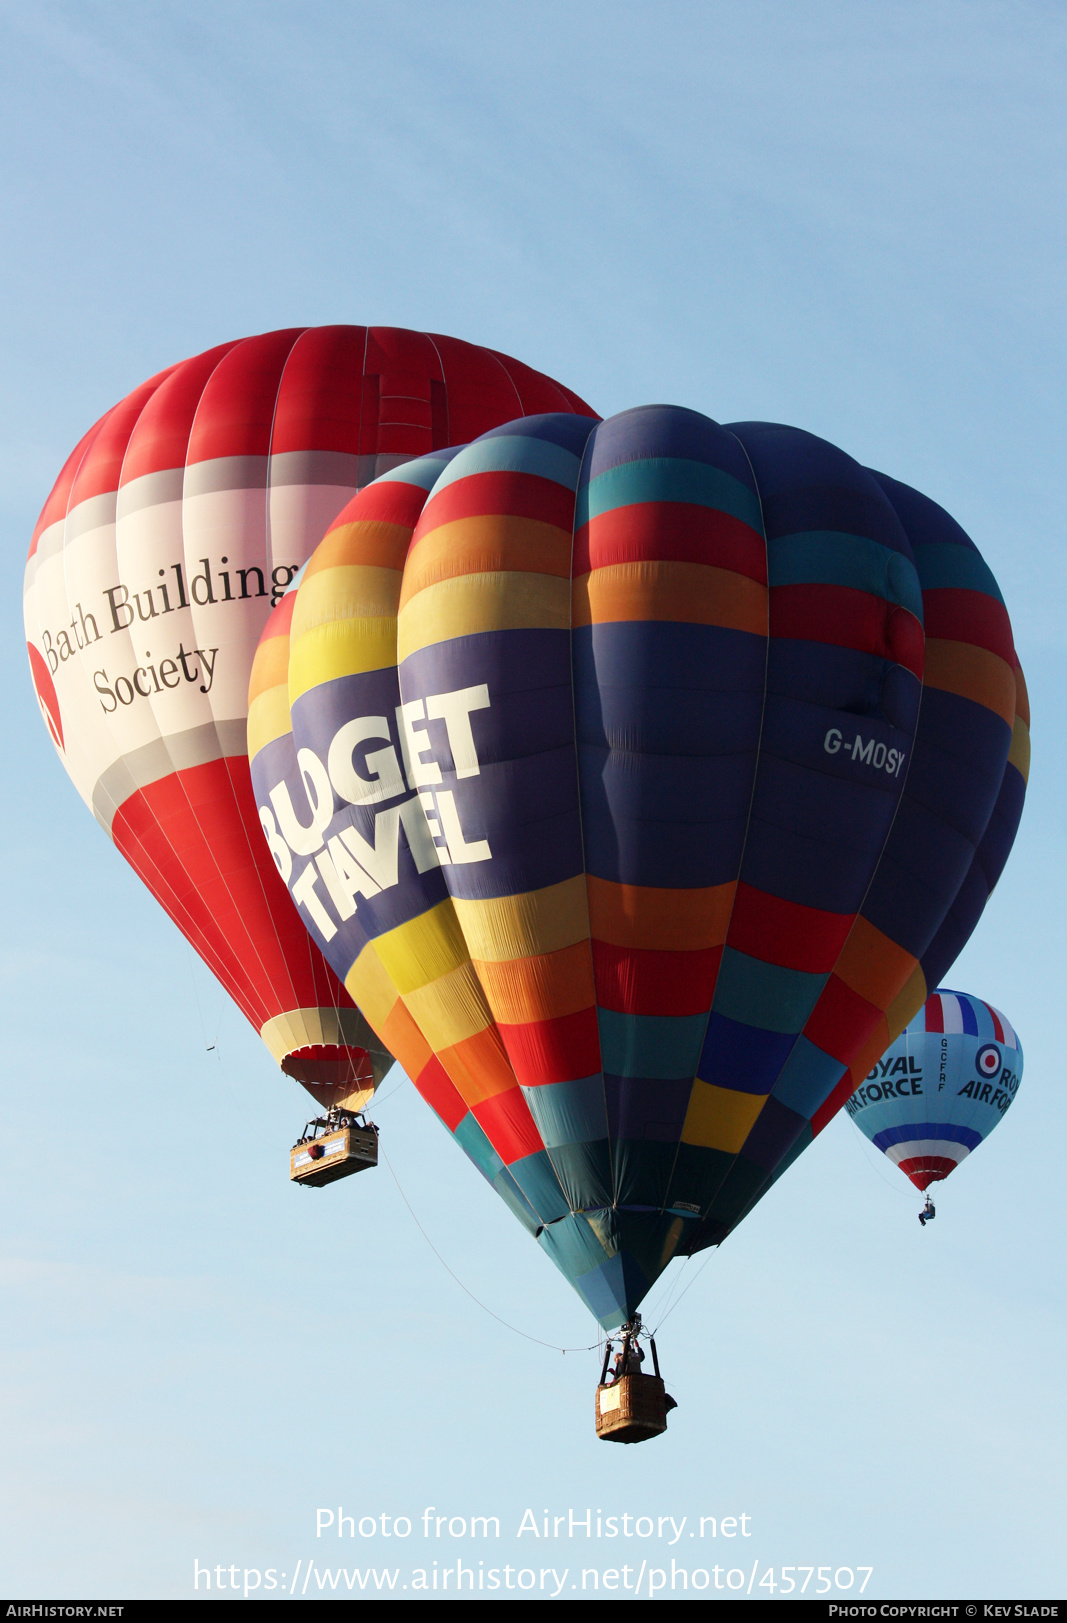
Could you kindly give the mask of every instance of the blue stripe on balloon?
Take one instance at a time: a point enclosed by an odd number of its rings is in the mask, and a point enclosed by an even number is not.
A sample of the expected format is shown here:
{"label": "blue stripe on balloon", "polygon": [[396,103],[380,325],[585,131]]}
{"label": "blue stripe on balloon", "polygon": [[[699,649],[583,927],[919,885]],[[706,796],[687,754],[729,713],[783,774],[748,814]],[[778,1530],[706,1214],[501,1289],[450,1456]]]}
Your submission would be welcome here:
{"label": "blue stripe on balloon", "polygon": [[747,1026],[782,1033],[800,1033],[828,979],[828,974],[815,974],[777,966],[726,946],[724,950],[715,992],[713,1007],[716,1013]]}
{"label": "blue stripe on balloon", "polygon": [[393,482],[408,484],[430,491],[446,467],[466,447],[456,446],[413,459],[376,477],[374,484]]}
{"label": "blue stripe on balloon", "polygon": [[713,1011],[708,1020],[707,1030],[697,1072],[700,1079],[722,1088],[757,1094],[769,1094],[795,1041],[795,1036],[744,1025]]}
{"label": "blue stripe on balloon", "polygon": [[981,592],[1003,604],[1003,598],[992,572],[976,550],[951,542],[929,542],[913,541],[919,577],[924,590],[949,589],[961,589]]}
{"label": "blue stripe on balloon", "polygon": [[617,622],[576,629],[572,649],[575,714],[578,742],[640,753],[694,757],[730,755],[754,747],[759,734],[766,658],[766,639],[743,632],[710,626],[657,622]]}
{"label": "blue stripe on balloon", "polygon": [[834,531],[872,539],[913,561],[910,543],[890,502],[872,474],[835,446],[801,430],[782,425],[750,422],[725,425],[743,442],[753,468],[761,496],[765,530],[768,540],[804,531]]}
{"label": "blue stripe on balloon", "polygon": [[828,531],[807,531],[800,534],[778,537],[768,545],[768,570],[770,587],[811,582],[851,587],[899,604],[922,620],[922,595],[918,577],[914,569],[900,568],[900,553],[867,538]]}
{"label": "blue stripe on balloon", "polygon": [[575,517],[575,530],[601,515],[636,503],[665,502],[692,504],[727,513],[762,534],[759,500],[755,493],[729,474],[704,462],[660,456],[645,460],[627,462],[583,482],[579,491]]}
{"label": "blue stripe on balloon", "polygon": [[927,1141],[938,1141],[957,1142],[972,1150],[982,1142],[982,1135],[972,1129],[954,1124],[921,1122],[886,1129],[876,1134],[871,1141],[878,1149],[883,1150],[904,1143]]}
{"label": "blue stripe on balloon", "polygon": [[597,1008],[603,1070],[618,1077],[647,1078],[654,1075],[671,1079],[693,1078],[707,1022],[706,1014],[675,1017],[635,1015]]}
{"label": "blue stripe on balloon", "polygon": [[891,788],[862,782],[834,781],[832,772],[783,760],[762,751],[742,876],[752,886],[791,902],[837,913],[854,913],[863,901],[872,873],[893,820],[897,799]]}
{"label": "blue stripe on balloon", "polygon": [[590,1142],[607,1139],[608,1128],[603,1077],[598,1074],[588,1078],[527,1088],[522,1090],[546,1148],[550,1150],[562,1145]]}
{"label": "blue stripe on balloon", "polygon": [[810,1119],[841,1079],[845,1068],[841,1061],[827,1054],[801,1034],[792,1050],[773,1089],[773,1096],[801,1116]]}
{"label": "blue stripe on balloon", "polygon": [[743,1158],[768,1172],[772,1171],[809,1125],[807,1118],[794,1110],[773,1095],[768,1098],[744,1143],[742,1154]]}
{"label": "blue stripe on balloon", "polygon": [[722,470],[736,480],[745,491],[755,494],[755,486],[748,458],[736,437],[713,420],[691,409],[665,405],[651,405],[627,410],[599,424],[589,449],[582,480],[590,481],[621,464],[659,458],[694,462]]}
{"label": "blue stripe on balloon", "polygon": [[581,464],[581,454],[540,437],[518,435],[511,433],[480,439],[469,446],[442,471],[433,488],[436,495],[455,482],[474,475],[492,472],[511,472],[528,474],[543,478],[572,491],[576,488]]}

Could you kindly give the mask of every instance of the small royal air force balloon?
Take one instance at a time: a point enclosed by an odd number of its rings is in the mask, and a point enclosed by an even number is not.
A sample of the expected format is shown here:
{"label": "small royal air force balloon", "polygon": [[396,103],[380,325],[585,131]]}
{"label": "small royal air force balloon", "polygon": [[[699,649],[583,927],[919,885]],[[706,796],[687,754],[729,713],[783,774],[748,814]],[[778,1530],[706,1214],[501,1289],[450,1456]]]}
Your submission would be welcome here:
{"label": "small royal air force balloon", "polygon": [[[862,1133],[922,1191],[948,1176],[996,1127],[1015,1099],[1023,1068],[1023,1054],[1017,1035],[1008,1020],[988,1003],[967,994],[942,989],[935,992],[847,1101],[847,1110]],[[933,1213],[930,1201],[922,1216],[927,1220]]]}

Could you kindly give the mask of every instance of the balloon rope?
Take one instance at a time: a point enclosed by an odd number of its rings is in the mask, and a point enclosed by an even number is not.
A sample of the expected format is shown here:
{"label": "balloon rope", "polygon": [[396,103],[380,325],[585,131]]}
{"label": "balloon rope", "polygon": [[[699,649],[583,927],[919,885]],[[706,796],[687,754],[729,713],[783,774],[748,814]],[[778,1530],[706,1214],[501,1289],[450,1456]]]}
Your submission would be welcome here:
{"label": "balloon rope", "polygon": [[894,1180],[886,1179],[881,1168],[885,1164],[883,1156],[881,1164],[872,1160],[865,1147],[870,1142],[850,1118],[849,1123],[850,1131],[849,1136],[857,1139],[857,1148],[862,1159],[882,1182],[896,1193],[910,1199],[914,1199],[914,1186],[903,1188]]}
{"label": "balloon rope", "polygon": [[435,1246],[418,1218],[407,1197],[385,1152],[380,1150],[381,1155],[408,1211],[424,1240],[446,1271],[470,1299],[497,1322],[525,1339],[563,1354],[595,1350],[602,1344],[598,1342],[582,1347],[560,1347],[556,1344],[547,1342],[520,1329],[502,1318],[477,1297],[459,1277],[445,1260]]}
{"label": "balloon rope", "polygon": [[[657,1334],[665,1321],[676,1308],[692,1286],[701,1275],[711,1259],[712,1253],[711,1248],[700,1267],[691,1276],[688,1282],[672,1304],[659,1318],[656,1329],[651,1335]],[[679,1279],[683,1276],[679,1274]]]}

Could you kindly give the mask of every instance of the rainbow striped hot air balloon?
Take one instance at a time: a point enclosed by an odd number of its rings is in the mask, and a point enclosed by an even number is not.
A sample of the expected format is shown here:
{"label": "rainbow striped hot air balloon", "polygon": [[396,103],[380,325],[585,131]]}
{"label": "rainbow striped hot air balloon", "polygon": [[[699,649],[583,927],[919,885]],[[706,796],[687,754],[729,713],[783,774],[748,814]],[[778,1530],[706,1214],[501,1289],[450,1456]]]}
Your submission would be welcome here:
{"label": "rainbow striped hot air balloon", "polygon": [[64,767],[101,825],[263,1038],[273,1057],[323,1104],[360,1108],[392,1059],[307,936],[261,839],[246,753],[247,694],[252,658],[268,615],[341,507],[372,478],[453,438],[471,437],[524,411],[590,411],[575,395],[511,358],[447,337],[387,328],[336,326],[273,332],[219,346],[154,376],[103,416],[72,452],[41,513],[26,566],[24,605],[29,664],[43,715]]}
{"label": "rainbow striped hot air balloon", "polygon": [[1021,811],[1028,746],[1024,688],[1001,595],[974,545],[936,504],[800,430],[756,423],[722,426],[690,410],[649,406],[600,423],[555,414],[505,425],[458,452],[410,464],[363,490],[333,522],[292,599],[276,611],[257,656],[250,721],[253,785],[269,847],[314,940],[422,1094],[607,1328],[629,1319],[670,1258],[720,1242],[825,1124],[927,997],[928,987],[970,933],[1010,848]]}
{"label": "rainbow striped hot air balloon", "polygon": [[946,1176],[992,1132],[1015,1099],[1023,1068],[1023,1053],[1016,1033],[1006,1018],[990,1005],[970,995],[942,989],[932,995],[847,1101],[847,1112],[864,1135],[922,1191]]}

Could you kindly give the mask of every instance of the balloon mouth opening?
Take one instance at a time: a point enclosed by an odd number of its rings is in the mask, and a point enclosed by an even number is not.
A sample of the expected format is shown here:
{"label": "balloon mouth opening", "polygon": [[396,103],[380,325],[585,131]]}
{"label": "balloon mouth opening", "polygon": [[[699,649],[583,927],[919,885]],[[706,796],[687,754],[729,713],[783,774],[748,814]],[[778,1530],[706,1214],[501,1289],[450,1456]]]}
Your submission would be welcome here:
{"label": "balloon mouth opening", "polygon": [[340,1045],[306,1045],[289,1053],[281,1060],[281,1068],[285,1074],[306,1086],[340,1089],[346,1093],[365,1092],[370,1095],[377,1084],[370,1054],[363,1048]]}
{"label": "balloon mouth opening", "polygon": [[938,1157],[923,1157],[920,1164],[901,1168],[920,1192],[925,1192],[931,1184],[945,1179],[951,1171],[955,1170],[956,1162]]}

